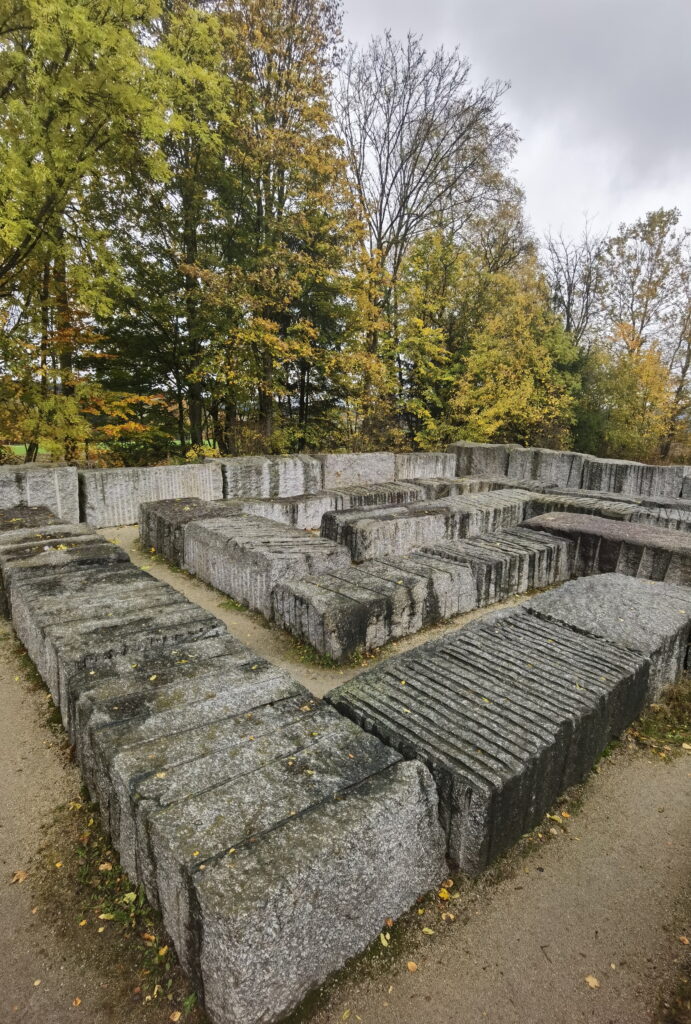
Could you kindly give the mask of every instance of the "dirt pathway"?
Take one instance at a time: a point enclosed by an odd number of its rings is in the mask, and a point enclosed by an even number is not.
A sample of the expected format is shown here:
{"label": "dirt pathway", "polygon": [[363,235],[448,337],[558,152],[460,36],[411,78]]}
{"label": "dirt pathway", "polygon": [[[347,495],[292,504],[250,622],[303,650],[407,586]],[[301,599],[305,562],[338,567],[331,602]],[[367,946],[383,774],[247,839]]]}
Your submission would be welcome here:
{"label": "dirt pathway", "polygon": [[[584,789],[582,808],[554,830],[559,834],[534,841],[526,856],[518,854],[479,884],[461,886],[459,899],[443,904],[433,899],[421,917],[415,913],[391,929],[391,946],[362,958],[328,987],[318,1008],[302,1008],[298,1019],[313,1024],[360,1021],[374,1024],[649,1024],[661,990],[667,992],[687,950],[678,937],[691,934],[689,887],[689,840],[691,832],[691,756],[684,754],[666,763],[646,754],[623,751],[606,760]],[[72,905],[68,872],[53,865],[74,858],[74,837],[55,808],[79,797],[79,777],[63,752],[58,734],[47,725],[48,694],[33,683],[8,626],[0,623],[0,1023],[59,1024],[81,1020],[94,1024],[161,1024],[169,1020],[170,1004],[144,1007],[133,992],[136,981],[131,962],[93,928],[80,928],[81,906]],[[164,569],[196,599],[197,583]],[[258,624],[234,610],[249,635]],[[53,879],[53,894],[37,881],[48,871]],[[10,883],[17,870],[29,871],[25,882]],[[584,979],[591,974],[601,987],[590,989]],[[323,669],[306,665],[305,670],[323,678]],[[419,965],[414,974],[405,969],[408,959]],[[209,590],[205,600],[218,602],[218,595]],[[454,914],[455,921],[441,919],[442,912]]]}

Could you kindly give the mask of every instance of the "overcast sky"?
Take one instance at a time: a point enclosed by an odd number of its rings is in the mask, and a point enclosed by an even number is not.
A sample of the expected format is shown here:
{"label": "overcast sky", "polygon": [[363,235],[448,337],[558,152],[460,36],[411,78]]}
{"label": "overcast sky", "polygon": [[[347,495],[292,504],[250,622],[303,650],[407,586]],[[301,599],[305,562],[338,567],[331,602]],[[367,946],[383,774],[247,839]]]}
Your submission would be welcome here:
{"label": "overcast sky", "polygon": [[472,63],[474,80],[499,79],[512,83],[503,108],[523,138],[515,162],[516,174],[526,193],[529,218],[540,233],[550,228],[577,234],[586,214],[601,231],[661,206],[679,206],[686,224],[691,226],[691,0],[345,0],[345,36],[362,43],[389,27],[399,37],[411,30],[422,35],[428,48],[457,45]]}

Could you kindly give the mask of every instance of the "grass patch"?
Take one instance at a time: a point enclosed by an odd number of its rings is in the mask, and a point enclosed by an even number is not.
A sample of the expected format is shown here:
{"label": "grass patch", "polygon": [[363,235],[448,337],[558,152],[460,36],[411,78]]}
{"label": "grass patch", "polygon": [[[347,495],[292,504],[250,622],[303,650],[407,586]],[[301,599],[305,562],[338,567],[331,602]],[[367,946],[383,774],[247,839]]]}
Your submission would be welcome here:
{"label": "grass patch", "polygon": [[668,689],[660,701],[647,707],[639,719],[628,731],[629,736],[639,745],[661,756],[666,756],[671,752],[682,748],[684,744],[691,745],[691,673],[686,673],[679,684]]}

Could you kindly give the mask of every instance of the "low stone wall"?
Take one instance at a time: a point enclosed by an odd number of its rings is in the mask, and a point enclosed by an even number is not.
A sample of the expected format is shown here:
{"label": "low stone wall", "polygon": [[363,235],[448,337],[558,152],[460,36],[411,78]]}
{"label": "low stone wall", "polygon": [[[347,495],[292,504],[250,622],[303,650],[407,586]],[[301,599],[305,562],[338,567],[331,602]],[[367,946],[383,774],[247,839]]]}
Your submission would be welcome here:
{"label": "low stone wall", "polygon": [[142,503],[169,498],[200,498],[206,500],[215,500],[223,498],[223,484],[222,467],[213,461],[201,464],[131,468],[122,468],[79,471],[79,482],[82,520],[98,528],[138,523],[139,508]]}

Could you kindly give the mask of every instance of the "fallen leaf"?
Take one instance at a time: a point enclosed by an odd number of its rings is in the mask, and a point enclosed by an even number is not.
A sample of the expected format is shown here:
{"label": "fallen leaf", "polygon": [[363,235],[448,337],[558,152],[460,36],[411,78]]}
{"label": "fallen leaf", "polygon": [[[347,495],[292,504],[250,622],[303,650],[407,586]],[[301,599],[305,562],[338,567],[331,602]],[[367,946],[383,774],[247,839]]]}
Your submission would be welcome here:
{"label": "fallen leaf", "polygon": [[687,945],[689,945],[690,941],[688,937],[684,935],[680,936],[679,935],[679,940],[682,944]]}
{"label": "fallen leaf", "polygon": [[55,868],[59,869],[60,868],[63,866],[63,862],[59,861],[55,863]]}
{"label": "fallen leaf", "polygon": [[385,920],[385,924],[386,924],[388,928],[392,928],[394,925],[394,920],[391,918],[386,918]]}
{"label": "fallen leaf", "polygon": [[600,983],[598,979],[593,975],[589,975],[584,978],[585,981],[591,989],[597,989],[600,987]]}
{"label": "fallen leaf", "polygon": [[102,920],[113,920],[115,915],[112,913],[103,913],[98,915],[99,919]]}
{"label": "fallen leaf", "polygon": [[14,872],[11,880],[11,884],[20,884],[24,882],[28,876],[28,872],[21,870],[19,870]]}
{"label": "fallen leaf", "polygon": [[146,932],[142,934],[142,937],[145,941],[149,942],[153,942],[156,940],[156,936],[151,934],[147,932]]}
{"label": "fallen leaf", "polygon": [[131,904],[135,901],[137,896],[136,892],[131,891],[125,894],[122,898],[122,902],[125,904]]}
{"label": "fallen leaf", "polygon": [[562,817],[567,819],[571,817],[570,813],[566,811],[562,811],[561,814]]}
{"label": "fallen leaf", "polygon": [[81,1000],[79,997],[75,997],[72,1002],[72,1007],[77,1007],[81,1005]]}
{"label": "fallen leaf", "polygon": [[112,871],[113,865],[109,862],[104,862],[99,865],[98,870],[101,872],[105,872]]}
{"label": "fallen leaf", "polygon": [[407,967],[408,971],[412,973],[417,971],[418,969],[418,965],[413,961],[408,961],[407,963]]}
{"label": "fallen leaf", "polygon": [[87,919],[82,919],[79,923],[79,927],[83,927],[87,925],[88,922]]}
{"label": "fallen leaf", "polygon": [[434,930],[428,927],[424,927],[423,929],[422,927],[422,932],[427,935],[432,935],[434,934]]}
{"label": "fallen leaf", "polygon": [[177,1024],[177,1022],[181,1020],[181,1015],[182,1017],[181,1011],[176,1010],[171,1013],[169,1019],[173,1024]]}
{"label": "fallen leaf", "polygon": [[159,957],[165,957],[169,949],[167,945],[160,947],[158,953]]}
{"label": "fallen leaf", "polygon": [[691,744],[685,742],[681,744],[682,748],[682,749],[691,751]]}
{"label": "fallen leaf", "polygon": [[441,900],[446,901],[450,900],[451,896],[446,887],[442,887],[438,892],[438,896]]}
{"label": "fallen leaf", "polygon": [[36,979],[33,983],[34,987],[37,987],[41,985],[41,981],[40,979]]}
{"label": "fallen leaf", "polygon": [[385,934],[381,932],[379,937],[382,945],[382,946],[387,947],[389,946],[389,940]]}

